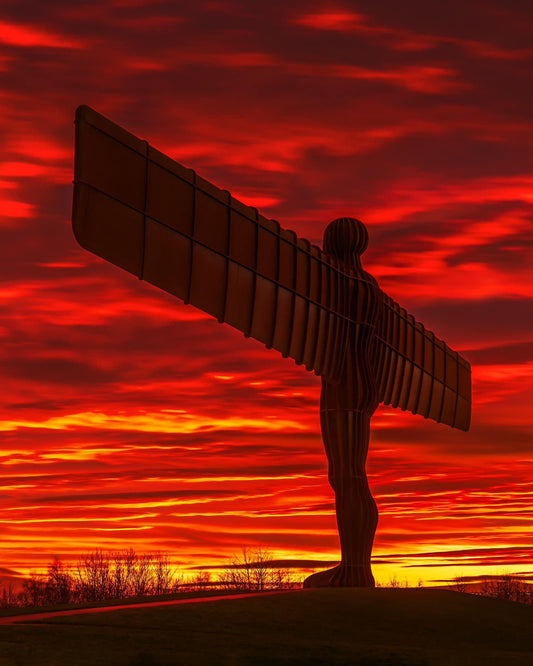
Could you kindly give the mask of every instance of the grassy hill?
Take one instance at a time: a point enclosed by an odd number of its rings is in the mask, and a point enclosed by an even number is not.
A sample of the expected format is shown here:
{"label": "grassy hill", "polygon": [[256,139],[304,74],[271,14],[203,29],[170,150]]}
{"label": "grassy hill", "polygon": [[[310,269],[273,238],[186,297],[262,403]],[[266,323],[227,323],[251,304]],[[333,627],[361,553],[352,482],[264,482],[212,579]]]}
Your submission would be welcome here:
{"label": "grassy hill", "polygon": [[278,664],[344,664],[367,666],[422,666],[533,665],[533,607],[500,600],[435,589],[323,589],[292,592],[280,595],[147,609],[133,609],[86,615],[50,618],[45,622],[0,627],[0,666],[63,666],[159,666],[205,664],[236,666]]}

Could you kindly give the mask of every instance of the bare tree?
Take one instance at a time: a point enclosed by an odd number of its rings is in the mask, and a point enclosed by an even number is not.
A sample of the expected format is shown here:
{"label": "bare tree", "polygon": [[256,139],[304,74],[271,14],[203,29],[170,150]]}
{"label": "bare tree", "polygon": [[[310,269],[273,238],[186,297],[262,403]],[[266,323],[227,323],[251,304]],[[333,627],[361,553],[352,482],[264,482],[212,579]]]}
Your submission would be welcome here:
{"label": "bare tree", "polygon": [[47,602],[53,604],[61,604],[68,603],[73,600],[74,594],[74,581],[72,576],[59,558],[55,557],[51,564],[48,567],[46,585],[46,590],[48,598]]}
{"label": "bare tree", "polygon": [[275,567],[271,551],[259,545],[254,551],[244,546],[240,556],[235,556],[230,564],[219,577],[219,582],[221,586],[228,589],[243,590],[254,590],[261,591],[269,589],[281,589],[293,586],[289,572],[285,569]]}
{"label": "bare tree", "polygon": [[176,572],[171,566],[167,554],[155,553],[153,557],[154,583],[153,593],[157,595],[169,593],[173,588],[175,584]]}
{"label": "bare tree", "polygon": [[160,553],[146,553],[138,555],[133,549],[112,553],[108,553],[98,550],[85,556],[78,562],[77,571],[77,583],[78,593],[81,600],[100,600],[108,598],[123,598],[129,596],[144,596],[154,594],[164,594],[170,592],[178,581],[178,575],[176,571],[171,565],[167,555]]}
{"label": "bare tree", "polygon": [[198,573],[190,580],[183,586],[191,591],[204,590],[218,585],[218,583],[213,583],[211,579],[211,572],[203,571]]}
{"label": "bare tree", "polygon": [[112,598],[117,599],[134,596],[143,596],[168,593],[180,587],[182,580],[178,572],[171,564],[167,555],[160,553],[147,553],[138,555],[132,548],[121,551],[109,552],[98,549],[81,557],[72,572],[57,556],[49,565],[46,574],[33,574],[23,584],[23,591],[17,595],[10,585],[8,589],[0,587],[0,606],[17,605],[39,605],[86,601],[99,601]]}
{"label": "bare tree", "polygon": [[394,575],[390,578],[389,579],[389,583],[387,587],[396,588],[409,587],[409,584],[406,578],[403,583],[398,579],[396,575]]}
{"label": "bare tree", "polygon": [[138,560],[138,556],[132,548],[126,550],[115,552],[112,557],[112,564],[110,573],[111,593],[113,598],[122,598],[130,596]]}
{"label": "bare tree", "polygon": [[501,576],[489,578],[489,577],[483,579],[480,590],[482,595],[489,596],[516,602],[529,604],[533,603],[532,591],[533,587],[525,581],[519,576],[511,574],[505,574]]}
{"label": "bare tree", "polygon": [[453,589],[459,592],[463,593],[467,592],[468,587],[467,580],[464,576],[456,576],[454,580],[454,584]]}
{"label": "bare tree", "polygon": [[101,550],[97,550],[82,557],[77,564],[77,590],[80,600],[85,601],[97,601],[107,599],[112,597],[112,591],[110,565],[110,555]]}
{"label": "bare tree", "polygon": [[145,553],[138,556],[136,562],[133,572],[132,581],[131,594],[134,596],[145,596],[151,594],[153,589],[153,579],[152,556],[153,555]]}
{"label": "bare tree", "polygon": [[7,587],[2,585],[2,591],[0,597],[0,607],[5,608],[11,608],[16,607],[22,605],[23,601],[22,597],[22,593],[17,593],[12,583],[9,583]]}
{"label": "bare tree", "polygon": [[33,573],[32,572],[29,579],[25,580],[23,584],[23,605],[27,605],[36,606],[47,604],[46,583],[43,576]]}

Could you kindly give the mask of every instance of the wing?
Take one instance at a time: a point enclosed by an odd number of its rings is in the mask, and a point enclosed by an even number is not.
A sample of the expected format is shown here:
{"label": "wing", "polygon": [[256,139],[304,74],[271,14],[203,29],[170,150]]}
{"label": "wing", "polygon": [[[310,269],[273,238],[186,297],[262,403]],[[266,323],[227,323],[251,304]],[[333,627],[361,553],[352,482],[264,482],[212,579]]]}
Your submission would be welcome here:
{"label": "wing", "polygon": [[337,377],[344,358],[349,324],[346,295],[350,276],[317,247],[235,199],[229,192],[221,190],[88,107],[82,106],[76,111],[76,138],[73,216],[73,229],[78,242],[86,249],[241,331],[319,375],[331,378]]}
{"label": "wing", "polygon": [[470,427],[471,409],[471,370],[468,362],[439,339],[389,297],[383,294],[383,308],[381,320],[378,327],[375,363],[380,401],[384,403],[466,431]]}

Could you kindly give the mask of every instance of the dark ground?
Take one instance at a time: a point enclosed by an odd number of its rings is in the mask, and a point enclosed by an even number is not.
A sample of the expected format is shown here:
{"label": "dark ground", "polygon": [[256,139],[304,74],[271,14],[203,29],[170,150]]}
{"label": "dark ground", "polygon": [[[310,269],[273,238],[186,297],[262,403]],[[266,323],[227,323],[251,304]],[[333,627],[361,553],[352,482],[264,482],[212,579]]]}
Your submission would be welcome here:
{"label": "dark ground", "polygon": [[348,664],[356,666],[506,666],[533,665],[533,607],[505,601],[443,590],[378,588],[374,589],[337,589],[297,591],[279,595],[142,609],[132,609],[86,615],[50,618],[44,621],[0,627],[0,666],[7,666],[99,666],[171,666],[195,664],[248,665],[287,664]]}

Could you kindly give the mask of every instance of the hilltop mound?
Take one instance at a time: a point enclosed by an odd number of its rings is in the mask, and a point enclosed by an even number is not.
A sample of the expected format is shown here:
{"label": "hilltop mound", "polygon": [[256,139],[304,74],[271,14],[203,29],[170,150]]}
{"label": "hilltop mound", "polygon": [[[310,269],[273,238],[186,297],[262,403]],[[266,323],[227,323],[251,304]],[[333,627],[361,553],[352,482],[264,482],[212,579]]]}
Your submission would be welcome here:
{"label": "hilltop mound", "polygon": [[38,624],[0,627],[0,664],[84,665],[111,664],[119,666],[167,666],[181,664],[264,665],[269,664],[345,664],[365,666],[488,666],[524,666],[533,664],[533,607],[500,600],[435,589],[315,589],[282,594],[168,607],[126,610],[48,619],[45,626]]}

